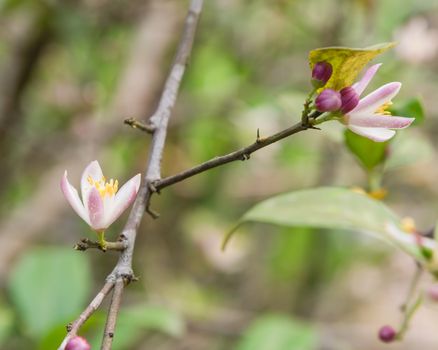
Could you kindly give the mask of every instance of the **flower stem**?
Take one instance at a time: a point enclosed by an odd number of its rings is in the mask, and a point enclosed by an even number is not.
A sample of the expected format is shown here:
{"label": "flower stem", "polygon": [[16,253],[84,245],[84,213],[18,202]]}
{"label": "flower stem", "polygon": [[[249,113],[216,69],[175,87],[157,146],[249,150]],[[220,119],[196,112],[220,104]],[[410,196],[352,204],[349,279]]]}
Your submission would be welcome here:
{"label": "flower stem", "polygon": [[317,119],[312,119],[311,122],[312,125],[316,125],[321,124],[327,121],[334,120],[338,119],[337,118],[333,113],[324,113]]}
{"label": "flower stem", "polygon": [[312,99],[317,90],[317,88],[313,88],[309,94],[308,95],[304,103],[304,108],[302,112],[302,121],[303,125],[307,125],[309,120],[309,115],[312,109],[311,107]]}
{"label": "flower stem", "polygon": [[101,248],[102,248],[105,252],[107,243],[105,239],[105,231],[97,231],[98,238],[98,242]]}
{"label": "flower stem", "polygon": [[421,293],[416,299],[414,303],[410,307],[406,309],[400,330],[398,332],[396,337],[398,340],[402,340],[404,335],[406,332],[409,326],[409,324],[416,311],[417,311],[423,300]]}
{"label": "flower stem", "polygon": [[369,192],[373,192],[381,190],[382,178],[382,173],[380,169],[374,169],[368,172],[368,190]]}

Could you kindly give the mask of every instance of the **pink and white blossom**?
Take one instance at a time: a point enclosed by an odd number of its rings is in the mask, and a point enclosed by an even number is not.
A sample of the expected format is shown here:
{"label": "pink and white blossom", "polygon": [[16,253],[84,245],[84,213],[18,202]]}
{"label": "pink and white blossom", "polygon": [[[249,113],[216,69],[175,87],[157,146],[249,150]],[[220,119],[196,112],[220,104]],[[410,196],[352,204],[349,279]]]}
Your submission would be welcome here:
{"label": "pink and white blossom", "polygon": [[[385,109],[391,104],[391,100],[396,96],[400,89],[402,83],[396,82],[392,82],[382,86],[365,97],[360,100],[354,108],[344,114],[342,122],[353,132],[377,142],[383,142],[388,140],[396,134],[394,130],[402,129],[408,127],[415,119],[398,116],[391,116]],[[361,80],[352,86],[359,97],[367,86],[381,65],[377,63],[368,69]],[[341,111],[346,110],[350,108],[345,108],[341,107]],[[350,91],[350,95],[354,95]],[[350,96],[349,102],[352,100]]]}
{"label": "pink and white blossom", "polygon": [[69,182],[67,178],[67,170],[61,180],[61,189],[68,202],[80,217],[94,230],[98,232],[102,232],[112,224],[129,206],[134,200],[138,192],[141,180],[140,173],[132,178],[118,190],[118,181],[111,180],[107,183],[98,161],[92,161],[85,169],[82,175],[81,182],[81,199],[77,190]]}

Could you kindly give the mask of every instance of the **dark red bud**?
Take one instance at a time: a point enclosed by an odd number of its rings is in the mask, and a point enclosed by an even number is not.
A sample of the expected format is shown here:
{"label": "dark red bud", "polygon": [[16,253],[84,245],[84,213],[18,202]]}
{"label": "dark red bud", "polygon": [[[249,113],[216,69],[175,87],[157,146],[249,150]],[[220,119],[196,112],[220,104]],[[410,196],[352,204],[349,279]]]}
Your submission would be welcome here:
{"label": "dark red bud", "polygon": [[312,71],[312,84],[316,87],[321,87],[325,85],[330,78],[333,72],[332,65],[327,62],[323,61],[315,64]]}
{"label": "dark red bud", "polygon": [[315,101],[315,105],[318,111],[323,112],[331,111],[335,111],[339,109],[342,105],[340,93],[332,89],[325,89],[318,95]]}
{"label": "dark red bud", "polygon": [[359,96],[355,89],[351,87],[344,87],[340,92],[342,104],[341,109],[341,113],[345,114],[349,112],[355,108],[358,105],[359,101]]}
{"label": "dark red bud", "polygon": [[427,293],[430,299],[436,302],[438,302],[438,284],[436,283],[435,283],[428,288]]}
{"label": "dark red bud", "polygon": [[393,341],[395,339],[396,335],[396,331],[391,326],[387,325],[381,327],[378,334],[379,338],[382,342],[389,343]]}
{"label": "dark red bud", "polygon": [[76,336],[71,339],[68,342],[65,348],[65,350],[90,350],[91,348],[90,344],[89,344],[85,338],[78,336]]}

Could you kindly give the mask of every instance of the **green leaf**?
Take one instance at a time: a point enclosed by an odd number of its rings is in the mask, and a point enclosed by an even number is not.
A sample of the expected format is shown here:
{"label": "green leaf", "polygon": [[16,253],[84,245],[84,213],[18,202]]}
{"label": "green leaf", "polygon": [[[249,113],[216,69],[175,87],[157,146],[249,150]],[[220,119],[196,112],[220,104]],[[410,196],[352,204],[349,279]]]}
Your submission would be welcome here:
{"label": "green leaf", "polygon": [[386,150],[389,142],[375,142],[369,139],[354,133],[347,128],[344,133],[345,143],[347,147],[356,157],[360,163],[366,170],[371,171],[377,166],[381,165],[385,160]]}
{"label": "green leaf", "polygon": [[366,232],[393,244],[420,261],[425,260],[417,246],[411,244],[401,237],[395,237],[387,232],[387,225],[391,224],[401,228],[401,219],[396,215],[383,203],[364,195],[345,188],[326,187],[298,191],[275,196],[257,204],[243,215],[237,226],[224,238],[223,249],[232,235],[241,224],[249,221],[296,227],[308,227]]}
{"label": "green leaf", "polygon": [[351,86],[360,72],[373,58],[391,48],[396,44],[394,43],[384,43],[360,49],[341,47],[329,47],[312,50],[309,54],[309,61],[311,70],[316,63],[325,61],[331,64],[333,68],[332,76],[324,87],[339,90],[347,86]]}
{"label": "green leaf", "polygon": [[14,324],[14,317],[13,310],[2,302],[0,305],[0,347],[12,332]]}
{"label": "green leaf", "polygon": [[413,125],[417,126],[423,123],[425,118],[425,113],[422,101],[420,97],[415,97],[408,100],[403,103],[398,103],[394,105],[389,109],[392,115],[394,115],[406,117],[415,118]]}
{"label": "green leaf", "polygon": [[11,276],[10,285],[10,293],[26,332],[34,338],[40,338],[48,331],[60,323],[66,323],[78,315],[82,309],[88,296],[91,284],[90,268],[86,256],[70,249],[56,248],[37,248],[26,254],[18,263]]}
{"label": "green leaf", "polygon": [[265,315],[259,318],[250,325],[243,335],[242,339],[238,343],[235,350],[309,350],[316,349],[318,340],[316,331],[310,326],[297,322],[286,316],[285,315]]}
{"label": "green leaf", "polygon": [[[185,330],[185,325],[183,320],[180,315],[173,311],[163,307],[148,305],[137,305],[133,307],[121,310],[117,323],[117,329],[114,337],[113,350],[123,350],[131,347],[141,339],[145,335],[146,331],[157,331],[173,337],[181,336]],[[92,349],[99,348],[102,336],[99,334],[91,341]],[[101,315],[103,325],[106,315]]]}

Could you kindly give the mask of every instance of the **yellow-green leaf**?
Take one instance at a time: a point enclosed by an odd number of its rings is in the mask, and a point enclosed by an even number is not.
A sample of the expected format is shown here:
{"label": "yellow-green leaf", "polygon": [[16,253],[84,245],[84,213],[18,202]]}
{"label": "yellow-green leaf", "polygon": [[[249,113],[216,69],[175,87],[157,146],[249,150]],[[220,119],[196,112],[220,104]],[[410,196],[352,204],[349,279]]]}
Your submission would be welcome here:
{"label": "yellow-green leaf", "polygon": [[358,48],[336,47],[329,47],[312,50],[309,54],[309,61],[311,69],[318,62],[326,61],[331,64],[333,68],[333,72],[331,77],[325,86],[325,88],[331,88],[337,90],[339,90],[347,86],[351,86],[362,69],[376,56],[395,46],[395,43],[391,42],[392,43],[384,43],[360,49]]}

